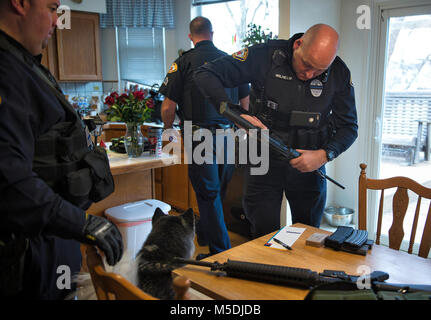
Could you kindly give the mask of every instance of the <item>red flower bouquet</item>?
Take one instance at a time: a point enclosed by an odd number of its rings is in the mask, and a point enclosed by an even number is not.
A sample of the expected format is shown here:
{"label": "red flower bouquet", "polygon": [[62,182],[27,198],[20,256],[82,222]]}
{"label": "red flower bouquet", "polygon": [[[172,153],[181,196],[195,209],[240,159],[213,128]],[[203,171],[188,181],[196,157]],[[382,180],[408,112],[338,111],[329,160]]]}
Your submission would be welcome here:
{"label": "red flower bouquet", "polygon": [[142,123],[150,119],[152,110],[154,112],[154,101],[147,91],[140,89],[142,90],[127,91],[120,95],[116,92],[112,92],[105,100],[104,104],[108,105],[108,109],[106,111],[107,117],[109,121],[117,122],[136,123]]}

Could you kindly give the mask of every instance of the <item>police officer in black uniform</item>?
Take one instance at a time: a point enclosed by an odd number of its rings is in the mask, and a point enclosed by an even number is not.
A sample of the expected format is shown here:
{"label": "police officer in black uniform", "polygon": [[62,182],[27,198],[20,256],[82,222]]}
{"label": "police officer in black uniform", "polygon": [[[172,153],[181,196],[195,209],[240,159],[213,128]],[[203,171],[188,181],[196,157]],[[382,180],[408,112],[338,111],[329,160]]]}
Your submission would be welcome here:
{"label": "police officer in black uniform", "polygon": [[[164,95],[165,99],[162,105],[162,119],[166,128],[170,128],[174,121],[177,103],[183,135],[185,121],[192,121],[193,131],[204,129],[210,130],[213,136],[213,151],[217,151],[216,140],[216,130],[232,128],[233,124],[218,113],[214,106],[209,103],[202,95],[193,80],[193,73],[200,66],[210,61],[227,55],[215,47],[212,41],[213,33],[211,23],[207,18],[197,17],[191,21],[189,37],[196,47],[186,52],[173,63],[160,89],[160,93]],[[231,247],[230,241],[224,221],[223,209],[222,204],[228,183],[231,179],[235,165],[227,163],[227,155],[225,151],[224,164],[217,164],[213,155],[205,155],[210,163],[198,164],[194,161],[188,167],[189,178],[195,191],[200,214],[200,218],[196,228],[198,243],[203,246],[209,246],[210,254],[215,254]],[[227,89],[222,89],[225,95],[232,101],[240,100],[243,107],[248,110],[248,100],[249,88],[247,83],[239,88]],[[193,148],[200,143],[193,141]],[[204,253],[196,258],[204,258]],[[222,141],[226,145],[226,137]],[[186,136],[185,139],[193,139]],[[225,145],[221,146],[225,150]]]}
{"label": "police officer in black uniform", "polygon": [[195,80],[204,94],[216,105],[228,100],[222,88],[235,86],[247,82],[251,82],[250,107],[252,115],[241,115],[260,128],[267,128],[287,145],[298,150],[301,156],[287,163],[286,159],[270,150],[270,166],[267,174],[262,176],[253,176],[249,175],[243,201],[246,214],[252,225],[252,232],[256,237],[273,231],[280,228],[280,211],[283,191],[288,199],[292,214],[292,223],[302,222],[319,228],[326,200],[326,180],[312,172],[320,168],[324,171],[324,164],[334,159],[351,146],[357,137],[357,115],[353,88],[349,69],[336,54],[338,43],[338,33],[328,25],[319,24],[312,27],[304,34],[296,34],[288,40],[273,40],[265,44],[249,47],[228,57],[211,62],[196,71]]}
{"label": "police officer in black uniform", "polygon": [[0,5],[0,211],[0,298],[63,299],[73,288],[70,277],[80,271],[81,261],[80,242],[97,246],[105,253],[108,263],[113,265],[121,258],[123,247],[121,235],[116,227],[104,218],[88,215],[85,211],[93,201],[99,201],[114,191],[114,187],[106,152],[102,149],[94,147],[82,121],[73,108],[66,100],[53,76],[40,63],[41,53],[56,28],[58,0],[19,1],[1,0]]}

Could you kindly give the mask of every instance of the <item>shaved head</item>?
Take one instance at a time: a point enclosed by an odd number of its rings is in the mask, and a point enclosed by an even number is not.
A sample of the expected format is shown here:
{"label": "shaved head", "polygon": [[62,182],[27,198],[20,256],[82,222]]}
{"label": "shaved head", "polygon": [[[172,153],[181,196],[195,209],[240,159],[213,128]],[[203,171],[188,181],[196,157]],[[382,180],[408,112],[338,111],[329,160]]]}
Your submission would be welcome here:
{"label": "shaved head", "polygon": [[202,16],[198,16],[191,21],[189,27],[190,29],[189,38],[193,43],[195,45],[199,42],[201,41],[208,40],[212,41],[213,37],[213,34],[212,25],[209,19]]}
{"label": "shaved head", "polygon": [[302,37],[295,41],[293,47],[293,57],[292,64],[299,79],[304,80],[309,80],[319,75],[329,68],[336,56],[339,42],[339,35],[333,28],[325,24],[316,24],[307,30]]}
{"label": "shaved head", "polygon": [[200,16],[195,18],[190,22],[190,33],[193,35],[198,35],[203,36],[211,34],[212,30],[212,25],[209,19],[208,19],[204,17]]}

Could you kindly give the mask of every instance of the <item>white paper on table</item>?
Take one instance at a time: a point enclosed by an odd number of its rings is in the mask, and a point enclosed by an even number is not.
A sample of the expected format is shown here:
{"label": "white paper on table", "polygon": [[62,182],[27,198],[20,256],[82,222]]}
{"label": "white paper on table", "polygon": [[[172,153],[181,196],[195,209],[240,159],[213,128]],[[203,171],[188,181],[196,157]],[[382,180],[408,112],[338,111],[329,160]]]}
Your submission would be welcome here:
{"label": "white paper on table", "polygon": [[302,234],[306,229],[307,228],[299,228],[287,226],[279,230],[265,245],[274,248],[283,249],[288,250],[273,240],[275,238],[279,240],[285,244],[291,247],[295,242]]}

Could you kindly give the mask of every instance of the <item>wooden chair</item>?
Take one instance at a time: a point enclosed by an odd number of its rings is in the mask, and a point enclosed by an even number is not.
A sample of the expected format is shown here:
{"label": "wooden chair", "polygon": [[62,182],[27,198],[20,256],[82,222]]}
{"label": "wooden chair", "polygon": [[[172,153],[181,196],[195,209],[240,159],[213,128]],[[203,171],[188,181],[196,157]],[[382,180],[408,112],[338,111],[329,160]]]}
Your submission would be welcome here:
{"label": "wooden chair", "polygon": [[[158,299],[146,293],[134,285],[129,281],[120,275],[105,270],[103,261],[95,246],[86,246],[87,264],[98,300],[158,300]],[[190,281],[184,277],[176,277],[173,284],[176,295],[176,299],[181,300],[189,299],[188,292],[187,292],[190,286]]]}
{"label": "wooden chair", "polygon": [[[411,179],[406,177],[395,177],[384,179],[369,179],[366,175],[367,164],[360,164],[361,171],[359,179],[359,208],[358,206],[359,229],[363,230],[367,230],[367,193],[368,189],[377,190],[381,190],[380,204],[379,207],[376,240],[376,244],[380,244],[380,240],[382,224],[384,195],[385,189],[397,187],[397,189],[393,197],[393,221],[389,231],[389,247],[399,251],[404,235],[403,223],[409,203],[409,199],[407,189],[416,193],[418,197],[411,233],[408,252],[412,253],[414,241],[416,233],[421,203],[422,198],[431,199],[431,188],[427,188],[423,186]],[[431,204],[430,204],[420,244],[418,255],[427,259],[431,245]]]}

